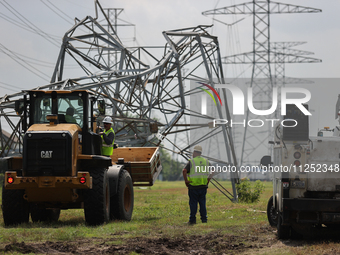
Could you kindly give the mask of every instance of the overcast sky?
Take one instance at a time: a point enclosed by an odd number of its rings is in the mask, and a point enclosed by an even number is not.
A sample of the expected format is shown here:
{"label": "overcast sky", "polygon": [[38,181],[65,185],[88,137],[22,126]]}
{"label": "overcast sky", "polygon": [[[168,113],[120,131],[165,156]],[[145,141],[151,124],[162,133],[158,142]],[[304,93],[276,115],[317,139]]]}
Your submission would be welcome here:
{"label": "overcast sky", "polygon": [[[0,85],[1,91],[0,96],[13,93],[21,89],[27,89],[48,83],[59,51],[61,39],[64,33],[71,27],[72,21],[71,17],[77,17],[81,19],[88,15],[95,16],[93,0],[61,0],[57,1],[47,0],[0,0],[0,27],[1,31],[0,46]],[[302,14],[271,14],[271,42],[294,41],[303,41],[308,43],[295,48],[302,50],[311,51],[316,54],[310,57],[320,58],[323,62],[319,64],[286,64],[286,75],[294,77],[338,77],[340,51],[339,46],[339,19],[340,1],[330,0],[323,1],[309,0],[298,0],[290,1],[286,0],[282,2],[321,9],[322,13]],[[226,0],[222,1],[188,0],[157,1],[153,0],[132,0],[118,1],[100,0],[101,5],[105,8],[124,8],[124,12],[119,17],[124,20],[136,25],[136,34],[132,27],[119,28],[122,35],[125,30],[123,41],[130,45],[164,45],[165,41],[162,35],[162,31],[213,23],[212,19],[201,14],[204,11],[226,6],[243,3],[245,1]],[[246,18],[232,27],[216,22],[211,32],[219,37],[223,56],[252,50],[252,19],[249,15],[225,16],[214,17],[230,24],[242,18]],[[236,67],[226,66],[227,76],[234,76],[243,69],[250,70],[249,66]],[[137,41],[132,42],[135,33]],[[50,37],[41,32],[47,33]],[[37,31],[32,32],[32,28]]]}

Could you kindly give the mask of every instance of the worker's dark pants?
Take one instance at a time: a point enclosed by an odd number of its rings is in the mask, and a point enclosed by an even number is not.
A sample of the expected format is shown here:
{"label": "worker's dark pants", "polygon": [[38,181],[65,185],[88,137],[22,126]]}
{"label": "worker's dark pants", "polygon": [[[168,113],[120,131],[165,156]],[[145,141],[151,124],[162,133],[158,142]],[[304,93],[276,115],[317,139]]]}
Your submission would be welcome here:
{"label": "worker's dark pants", "polygon": [[196,223],[196,215],[198,206],[198,202],[200,206],[200,210],[199,210],[202,222],[207,222],[206,197],[207,189],[208,188],[203,188],[201,189],[188,189],[189,201],[190,211],[190,215],[189,222],[194,223]]}

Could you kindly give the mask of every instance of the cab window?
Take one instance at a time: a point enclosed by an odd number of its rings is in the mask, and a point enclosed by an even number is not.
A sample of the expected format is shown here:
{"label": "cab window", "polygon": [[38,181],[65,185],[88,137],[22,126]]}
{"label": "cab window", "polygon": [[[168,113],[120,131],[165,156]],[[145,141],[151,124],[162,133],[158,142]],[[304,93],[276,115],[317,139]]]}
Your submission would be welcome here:
{"label": "cab window", "polygon": [[[83,123],[83,104],[82,100],[79,96],[75,95],[65,94],[59,94],[58,97],[58,117],[59,123],[69,123],[78,124],[82,129]],[[34,123],[48,123],[46,116],[51,114],[52,108],[52,101],[50,96],[51,95],[47,94],[43,97],[35,100],[34,111]]]}

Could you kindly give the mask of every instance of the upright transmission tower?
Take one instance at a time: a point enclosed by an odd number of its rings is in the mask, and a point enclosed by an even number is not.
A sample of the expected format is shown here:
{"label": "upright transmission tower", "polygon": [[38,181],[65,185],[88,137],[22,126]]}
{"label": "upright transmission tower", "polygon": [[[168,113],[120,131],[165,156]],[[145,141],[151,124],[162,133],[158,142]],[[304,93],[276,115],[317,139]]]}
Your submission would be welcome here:
{"label": "upright transmission tower", "polygon": [[[203,12],[202,15],[222,15],[251,14],[253,18],[253,50],[250,52],[230,56],[223,58],[223,63],[230,64],[245,64],[250,63],[253,65],[250,86],[252,88],[254,109],[265,110],[271,108],[272,102],[273,88],[275,84],[272,77],[271,65],[273,58],[278,55],[271,49],[270,36],[270,14],[295,13],[318,13],[322,10],[313,8],[293,5],[275,2],[269,0],[263,1],[254,0],[250,2],[216,9]],[[263,152],[263,150],[268,150],[267,142],[272,136],[272,131],[268,132],[261,130],[260,133],[248,128],[248,120],[254,116],[248,109],[246,114],[242,148],[240,160],[240,164],[247,163],[251,164],[258,163],[259,155],[256,155],[256,152]],[[284,53],[279,55],[284,57],[287,62],[303,63],[308,62],[308,58]],[[255,116],[257,120],[264,117]],[[267,82],[262,82],[264,77]],[[268,135],[263,135],[264,131]]]}
{"label": "upright transmission tower", "polygon": [[[274,87],[278,88],[278,104],[276,114],[274,118],[279,119],[283,117],[279,114],[281,110],[281,88],[288,84],[309,84],[314,82],[307,80],[298,78],[286,77],[285,72],[285,63],[318,63],[322,61],[319,59],[308,57],[301,57],[307,55],[313,55],[314,53],[312,52],[294,49],[291,47],[293,47],[307,43],[305,42],[272,42],[270,44],[271,52],[273,52],[271,60],[271,63],[274,64],[274,74],[273,79]],[[266,83],[266,79],[259,79],[257,83]],[[247,63],[250,64],[250,62]]]}
{"label": "upright transmission tower", "polygon": [[[132,27],[134,28],[134,32],[133,41],[137,40],[136,39],[136,25],[121,19],[119,16],[123,13],[124,9],[122,8],[103,8],[103,9],[107,16],[107,20],[101,20],[100,23],[107,22],[106,26],[107,30],[110,34],[115,34],[119,39],[118,34],[118,27]],[[118,54],[115,53],[117,52],[110,52],[110,50],[107,54],[108,60],[108,65],[113,66],[118,63]]]}

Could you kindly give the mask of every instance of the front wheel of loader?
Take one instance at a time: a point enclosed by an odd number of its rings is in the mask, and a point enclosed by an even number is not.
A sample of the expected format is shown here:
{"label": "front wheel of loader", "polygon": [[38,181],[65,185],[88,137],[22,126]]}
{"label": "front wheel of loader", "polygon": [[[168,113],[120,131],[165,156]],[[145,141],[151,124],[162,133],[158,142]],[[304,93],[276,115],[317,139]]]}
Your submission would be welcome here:
{"label": "front wheel of loader", "polygon": [[107,174],[107,169],[97,169],[92,171],[91,170],[92,182],[92,189],[86,190],[84,193],[84,207],[85,219],[87,224],[93,226],[100,225],[104,223],[109,221],[110,215],[110,195],[109,184]]}
{"label": "front wheel of loader", "polygon": [[4,185],[2,191],[2,205],[3,217],[5,226],[10,226],[28,222],[29,220],[29,206],[28,202],[24,199],[24,190],[11,190],[5,189]]}
{"label": "front wheel of loader", "polygon": [[130,175],[126,170],[122,170],[119,176],[117,191],[115,195],[111,197],[111,210],[110,217],[111,219],[115,219],[129,221],[131,220],[133,210],[134,202],[134,195],[133,188],[132,179]]}

